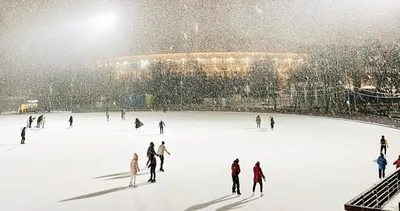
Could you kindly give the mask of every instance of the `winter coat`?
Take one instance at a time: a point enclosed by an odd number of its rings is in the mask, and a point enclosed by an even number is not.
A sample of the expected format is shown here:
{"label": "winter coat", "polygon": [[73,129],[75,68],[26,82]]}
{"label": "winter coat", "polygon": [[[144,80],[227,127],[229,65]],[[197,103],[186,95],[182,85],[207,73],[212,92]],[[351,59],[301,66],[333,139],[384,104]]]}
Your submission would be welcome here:
{"label": "winter coat", "polygon": [[38,125],[43,119],[43,115],[42,115],[38,117],[37,121]]}
{"label": "winter coat", "polygon": [[135,152],[133,159],[132,159],[130,164],[131,172],[132,175],[136,175],[139,169],[138,168],[138,156]]}
{"label": "winter coat", "polygon": [[135,128],[139,128],[144,125],[143,124],[139,119],[138,119],[136,119],[134,125],[135,123]]}
{"label": "winter coat", "polygon": [[254,183],[261,182],[261,179],[265,179],[265,177],[263,173],[261,168],[260,167],[258,162],[254,167],[253,170],[254,176],[254,180],[253,178]]}
{"label": "winter coat", "polygon": [[69,121],[71,123],[73,123],[73,118],[74,117],[70,116]]}
{"label": "winter coat", "polygon": [[156,155],[156,153],[154,149],[154,146],[149,146],[148,150],[147,151],[147,157],[149,157],[151,155]]}
{"label": "winter coat", "polygon": [[379,169],[385,169],[387,164],[387,160],[383,157],[381,155],[377,160],[377,162]]}
{"label": "winter coat", "polygon": [[274,119],[272,117],[270,120],[270,124],[273,125],[275,124]]}
{"label": "winter coat", "polygon": [[166,148],[165,145],[163,145],[163,144],[159,146],[158,150],[158,154],[160,155],[164,155],[164,152],[167,152],[169,155],[169,153]]}
{"label": "winter coat", "polygon": [[388,147],[388,143],[386,139],[382,138],[380,141],[381,145],[384,146]]}
{"label": "winter coat", "polygon": [[396,169],[399,168],[400,168],[400,159],[396,160],[393,164],[394,165],[396,165]]}
{"label": "winter coat", "polygon": [[234,161],[231,167],[232,175],[233,176],[238,176],[240,173],[241,172],[240,167],[238,163],[239,162],[236,162]]}
{"label": "winter coat", "polygon": [[256,123],[259,124],[261,123],[261,119],[260,116],[257,116],[256,119]]}
{"label": "winter coat", "polygon": [[21,137],[25,137],[26,132],[26,128],[27,127],[23,128],[21,133]]}
{"label": "winter coat", "polygon": [[164,128],[162,127],[166,126],[164,122],[162,121],[160,121],[159,126],[160,128]]}
{"label": "winter coat", "polygon": [[155,157],[155,155],[150,155],[150,165],[148,166],[154,166],[154,168],[157,164],[156,160],[157,160]]}

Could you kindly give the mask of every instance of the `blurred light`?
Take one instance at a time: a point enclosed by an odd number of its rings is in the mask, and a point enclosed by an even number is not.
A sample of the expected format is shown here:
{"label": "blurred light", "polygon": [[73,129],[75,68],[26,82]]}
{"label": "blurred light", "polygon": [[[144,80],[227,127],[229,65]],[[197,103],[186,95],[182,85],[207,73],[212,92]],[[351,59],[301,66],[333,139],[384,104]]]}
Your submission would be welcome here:
{"label": "blurred light", "polygon": [[228,61],[228,62],[232,63],[233,62],[233,58],[231,57],[227,59]]}
{"label": "blurred light", "polygon": [[113,27],[116,23],[116,15],[112,13],[109,13],[105,14],[100,14],[93,17],[87,20],[86,19],[86,24],[93,30],[100,32],[103,31],[108,30]]}

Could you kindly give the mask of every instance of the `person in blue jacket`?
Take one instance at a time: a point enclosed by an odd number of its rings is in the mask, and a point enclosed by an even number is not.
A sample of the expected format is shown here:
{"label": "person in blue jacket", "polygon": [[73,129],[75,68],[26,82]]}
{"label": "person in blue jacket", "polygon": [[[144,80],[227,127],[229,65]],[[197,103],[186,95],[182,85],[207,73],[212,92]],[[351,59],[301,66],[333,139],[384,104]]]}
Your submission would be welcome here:
{"label": "person in blue jacket", "polygon": [[383,153],[381,153],[379,159],[378,157],[377,161],[379,172],[379,176],[380,180],[381,178],[385,178],[385,171],[387,163],[387,160],[385,158]]}

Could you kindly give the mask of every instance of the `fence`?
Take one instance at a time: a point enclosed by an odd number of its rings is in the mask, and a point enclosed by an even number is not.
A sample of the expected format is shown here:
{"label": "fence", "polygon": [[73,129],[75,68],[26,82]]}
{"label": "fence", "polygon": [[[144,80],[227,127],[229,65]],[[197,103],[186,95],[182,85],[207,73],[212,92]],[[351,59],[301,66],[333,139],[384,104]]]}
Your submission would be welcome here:
{"label": "fence", "polygon": [[370,188],[366,191],[354,198],[344,205],[346,211],[385,211],[383,208],[385,204],[389,202],[394,196],[400,192],[400,182],[399,177],[400,173],[400,169],[399,169],[393,173]]}

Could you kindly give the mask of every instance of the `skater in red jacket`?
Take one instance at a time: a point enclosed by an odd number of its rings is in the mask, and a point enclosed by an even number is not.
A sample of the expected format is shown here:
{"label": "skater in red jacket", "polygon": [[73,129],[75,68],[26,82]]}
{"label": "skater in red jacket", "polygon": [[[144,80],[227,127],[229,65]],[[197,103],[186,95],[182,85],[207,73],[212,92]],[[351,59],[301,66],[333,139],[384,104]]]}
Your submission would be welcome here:
{"label": "skater in red jacket", "polygon": [[260,184],[260,188],[261,196],[263,196],[263,186],[262,179],[263,179],[265,183],[266,180],[261,168],[260,167],[260,163],[258,160],[253,169],[254,176],[253,185],[253,196],[255,191],[256,185],[258,183]]}
{"label": "skater in red jacket", "polygon": [[396,165],[396,169],[400,168],[400,154],[398,158],[393,164],[394,165]]}
{"label": "skater in red jacket", "polygon": [[233,184],[232,188],[232,192],[233,194],[236,193],[239,195],[241,195],[240,189],[239,176],[241,169],[240,171],[239,160],[240,159],[236,158],[233,163],[231,167],[232,175]]}

